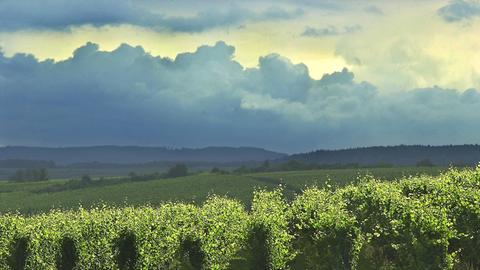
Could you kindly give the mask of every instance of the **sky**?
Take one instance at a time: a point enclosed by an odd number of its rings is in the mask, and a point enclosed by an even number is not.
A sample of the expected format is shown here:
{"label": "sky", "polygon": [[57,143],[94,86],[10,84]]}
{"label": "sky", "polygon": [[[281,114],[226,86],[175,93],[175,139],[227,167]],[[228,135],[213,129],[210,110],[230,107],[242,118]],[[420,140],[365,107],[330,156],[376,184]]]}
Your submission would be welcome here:
{"label": "sky", "polygon": [[316,150],[381,145],[412,144],[461,144],[480,143],[480,0],[406,0],[402,1],[332,0],[244,0],[240,1],[146,0],[0,0],[0,145],[69,146],[96,145],[142,145],[179,147],[232,146],[256,146],[289,153]]}

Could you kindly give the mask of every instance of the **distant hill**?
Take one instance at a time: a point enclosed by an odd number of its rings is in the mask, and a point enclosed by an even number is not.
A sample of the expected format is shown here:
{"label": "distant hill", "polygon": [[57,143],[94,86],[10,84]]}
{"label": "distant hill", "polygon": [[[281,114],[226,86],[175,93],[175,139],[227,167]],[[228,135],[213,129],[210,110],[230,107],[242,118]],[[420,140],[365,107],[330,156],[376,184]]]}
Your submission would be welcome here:
{"label": "distant hill", "polygon": [[4,160],[0,160],[0,168],[53,168],[55,167],[55,163],[53,161],[35,160],[9,159],[6,159]]}
{"label": "distant hill", "polygon": [[43,147],[7,146],[5,147],[0,147],[0,160],[39,160],[52,161],[58,165],[65,165],[77,163],[88,163],[92,162],[124,164],[134,164],[163,161],[176,162],[201,162],[224,163],[256,161],[260,161],[277,159],[286,156],[285,154],[270,151],[258,148],[246,147],[210,147],[195,149],[184,148],[174,149],[163,147],[120,146],[102,146],[80,147],[59,147],[57,148]]}
{"label": "distant hill", "polygon": [[100,167],[105,166],[109,167],[122,166],[122,164],[153,165],[167,162],[169,163],[179,162],[236,164],[250,162],[261,162],[268,160],[282,163],[289,160],[293,160],[310,163],[330,165],[341,164],[354,164],[372,166],[380,164],[405,165],[415,165],[420,162],[427,160],[435,165],[446,166],[451,164],[460,165],[474,165],[480,163],[480,145],[459,145],[437,146],[409,145],[400,145],[398,146],[382,146],[333,150],[320,150],[307,153],[288,155],[259,148],[247,147],[210,147],[194,149],[188,148],[181,148],[175,149],[163,147],[119,146],[64,147],[36,147],[14,146],[0,147],[0,167],[6,168],[13,167],[51,167],[57,165],[61,166],[70,165],[78,167]]}
{"label": "distant hill", "polygon": [[338,150],[320,150],[312,152],[300,154],[295,154],[281,159],[282,161],[289,160],[295,160],[308,163],[325,164],[351,164],[355,163],[361,165],[376,165],[382,163],[386,163],[394,165],[416,165],[418,162],[427,160],[436,165],[447,166],[451,164],[462,165],[474,165],[480,163],[480,145],[459,145],[437,146],[409,145],[401,145],[397,146],[384,146],[357,148]]}

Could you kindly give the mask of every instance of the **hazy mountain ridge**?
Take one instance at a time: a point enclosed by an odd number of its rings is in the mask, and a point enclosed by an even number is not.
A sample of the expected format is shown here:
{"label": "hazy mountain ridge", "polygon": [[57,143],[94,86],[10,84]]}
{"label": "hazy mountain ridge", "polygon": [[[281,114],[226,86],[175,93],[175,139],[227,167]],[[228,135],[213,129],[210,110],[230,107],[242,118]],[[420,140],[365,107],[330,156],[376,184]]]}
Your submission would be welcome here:
{"label": "hazy mountain ridge", "polygon": [[427,160],[435,165],[446,166],[453,164],[458,165],[474,165],[480,162],[480,145],[451,145],[439,146],[417,145],[400,145],[396,146],[380,146],[356,148],[333,150],[320,150],[290,155],[252,147],[210,147],[194,149],[190,148],[147,147],[139,146],[100,146],[78,147],[38,147],[12,146],[0,147],[0,167],[7,166],[11,163],[22,163],[29,164],[36,161],[40,161],[44,163],[32,167],[50,167],[43,164],[50,161],[60,166],[69,165],[81,167],[121,166],[125,164],[143,166],[159,163],[174,162],[216,163],[233,164],[245,162],[261,162],[268,160],[281,163],[290,160],[294,160],[307,163],[324,164],[350,164],[367,165],[390,164],[399,166],[414,165],[421,161]]}
{"label": "hazy mountain ridge", "polygon": [[16,146],[0,147],[0,160],[43,160],[52,161],[59,165],[94,162],[105,163],[128,164],[165,161],[174,162],[215,162],[222,163],[271,160],[281,158],[286,156],[286,154],[265,150],[260,148],[246,147],[210,147],[194,149],[190,148],[181,148],[175,149],[163,147],[121,146],[100,146],[78,147],[38,147]]}

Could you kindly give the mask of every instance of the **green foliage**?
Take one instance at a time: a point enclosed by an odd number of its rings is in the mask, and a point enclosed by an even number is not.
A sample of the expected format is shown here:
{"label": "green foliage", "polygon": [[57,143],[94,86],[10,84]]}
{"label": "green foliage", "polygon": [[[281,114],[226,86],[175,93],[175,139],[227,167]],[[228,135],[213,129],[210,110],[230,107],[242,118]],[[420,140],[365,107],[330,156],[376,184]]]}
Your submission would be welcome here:
{"label": "green foliage", "polygon": [[416,164],[417,167],[433,167],[436,165],[428,159],[425,159],[418,161]]}
{"label": "green foliage", "polygon": [[84,184],[88,184],[92,182],[92,180],[90,176],[86,174],[82,176],[80,180],[80,182]]}
{"label": "green foliage", "polygon": [[17,215],[5,215],[0,217],[0,269],[9,269],[12,264],[12,260],[14,260],[17,258],[14,258],[16,251],[15,244],[16,240],[20,239],[21,232],[25,225],[26,219]]}
{"label": "green foliage", "polygon": [[454,254],[449,253],[449,240],[453,235],[450,224],[443,209],[431,205],[402,195],[397,183],[384,183],[373,180],[369,180],[356,186],[351,186],[342,191],[348,210],[352,212],[358,222],[360,230],[365,239],[360,256],[359,265],[360,269],[450,269]]}
{"label": "green foliage", "polygon": [[215,168],[212,168],[210,172],[213,174],[218,174],[222,175],[229,174],[229,172],[225,170],[223,170],[217,167],[213,167]]}
{"label": "green foliage", "polygon": [[202,245],[202,249],[205,255],[206,265],[206,269],[210,269],[214,270],[227,268],[230,262],[243,245],[246,239],[249,219],[242,204],[238,202],[224,198],[218,197],[211,197],[204,205],[201,210],[199,226],[195,234],[199,238]]}
{"label": "green foliage", "polygon": [[255,192],[252,205],[252,229],[257,228],[263,230],[266,235],[266,244],[268,248],[268,256],[267,260],[269,264],[269,269],[273,270],[286,268],[289,261],[292,260],[295,255],[291,247],[291,241],[293,237],[289,230],[289,221],[290,217],[289,206],[283,198],[281,189],[271,191],[259,190]]}
{"label": "green foliage", "polygon": [[239,201],[217,196],[209,197],[202,206],[179,203],[165,203],[158,207],[101,207],[71,211],[58,211],[27,217],[16,214],[0,215],[0,269],[60,269],[65,270],[94,269],[116,270],[133,269],[212,269],[216,270],[337,269],[480,269],[478,254],[480,247],[480,168],[472,170],[451,170],[437,177],[412,177],[393,182],[382,182],[371,178],[363,179],[357,184],[335,189],[307,188],[290,203],[286,201],[281,188],[272,191],[260,190],[254,192],[251,210],[247,211]]}
{"label": "green foliage", "polygon": [[353,215],[347,211],[344,201],[336,194],[326,190],[320,190],[316,188],[309,188],[301,195],[296,198],[292,204],[292,218],[291,222],[292,230],[295,234],[295,245],[296,249],[299,253],[292,264],[293,268],[298,269],[355,269],[357,264],[359,250],[363,242],[358,227],[358,225]]}
{"label": "green foliage", "polygon": [[172,167],[167,171],[166,176],[166,177],[171,178],[186,176],[188,175],[188,167],[184,164],[176,164],[176,165]]}
{"label": "green foliage", "polygon": [[135,248],[137,255],[136,269],[173,269],[181,264],[181,257],[180,252],[183,241],[193,235],[198,223],[199,209],[193,205],[177,204],[168,203],[156,209],[150,207],[134,208],[129,208],[125,210],[124,217],[125,223],[123,230],[129,232],[135,236]]}
{"label": "green foliage", "polygon": [[255,226],[249,230],[247,241],[241,251],[237,254],[236,258],[232,261],[229,269],[234,270],[263,270],[270,269],[270,265],[269,248],[267,244],[268,234],[264,228],[260,226]]}
{"label": "green foliage", "polygon": [[450,249],[455,250],[457,265],[462,265],[458,268],[469,269],[480,269],[480,259],[478,255],[480,240],[480,167],[474,170],[465,170],[461,171],[453,169],[436,178],[416,178],[405,180],[400,183],[402,192],[406,196],[443,210],[453,230],[454,235],[449,239]]}
{"label": "green foliage", "polygon": [[48,172],[46,168],[31,168],[29,169],[18,169],[13,176],[10,177],[12,181],[21,182],[40,181],[44,181],[48,180]]}

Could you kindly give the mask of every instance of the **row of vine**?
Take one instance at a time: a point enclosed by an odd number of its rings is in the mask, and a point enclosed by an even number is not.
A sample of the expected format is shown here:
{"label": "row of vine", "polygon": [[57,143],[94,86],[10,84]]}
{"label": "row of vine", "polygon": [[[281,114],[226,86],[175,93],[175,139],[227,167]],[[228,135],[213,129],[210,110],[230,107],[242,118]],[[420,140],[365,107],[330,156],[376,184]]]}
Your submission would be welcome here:
{"label": "row of vine", "polygon": [[0,269],[215,269],[462,269],[480,269],[480,168],[461,171],[451,170],[437,177],[427,176],[408,178],[393,182],[382,182],[368,177],[356,184],[337,189],[307,188],[290,203],[283,198],[281,189],[273,191],[260,190],[255,192],[251,208],[247,211],[239,201],[213,196],[200,207],[181,203],[167,203],[159,207],[141,207],[80,209],[73,211],[58,211],[27,217],[16,214],[0,215]]}

